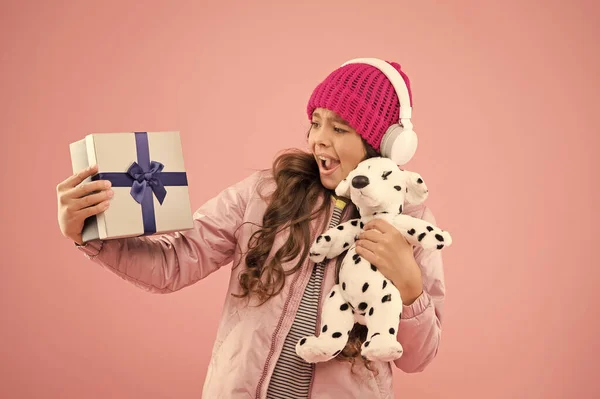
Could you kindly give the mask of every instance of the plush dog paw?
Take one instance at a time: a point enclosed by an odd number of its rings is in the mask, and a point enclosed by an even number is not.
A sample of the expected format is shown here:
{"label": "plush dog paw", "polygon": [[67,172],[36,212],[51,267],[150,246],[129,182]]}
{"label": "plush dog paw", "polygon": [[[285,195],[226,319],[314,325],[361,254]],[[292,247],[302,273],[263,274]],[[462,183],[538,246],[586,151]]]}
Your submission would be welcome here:
{"label": "plush dog paw", "polygon": [[296,346],[296,351],[297,355],[309,363],[315,363],[328,361],[338,355],[341,350],[338,345],[330,340],[319,338],[315,336],[308,336],[299,340]]}
{"label": "plush dog paw", "polygon": [[440,250],[447,246],[450,246],[452,243],[452,239],[450,233],[439,228],[428,225],[423,231],[419,231],[415,228],[410,228],[407,232],[412,238],[417,240],[419,244],[425,249],[435,249]]}
{"label": "plush dog paw", "polygon": [[396,336],[392,335],[387,337],[381,334],[377,334],[369,340],[363,343],[361,350],[361,354],[371,361],[380,361],[387,362],[395,360],[401,357],[403,353],[403,349],[400,343],[396,340]]}
{"label": "plush dog paw", "polygon": [[441,249],[445,246],[450,246],[452,243],[452,238],[449,232],[441,230],[440,231],[439,233],[438,233],[440,237],[435,236],[437,240],[440,241],[436,246],[437,249]]}
{"label": "plush dog paw", "polygon": [[313,244],[310,249],[309,256],[310,260],[316,263],[322,262],[327,256],[332,246],[333,241],[330,235],[326,234],[321,234],[316,240]]}

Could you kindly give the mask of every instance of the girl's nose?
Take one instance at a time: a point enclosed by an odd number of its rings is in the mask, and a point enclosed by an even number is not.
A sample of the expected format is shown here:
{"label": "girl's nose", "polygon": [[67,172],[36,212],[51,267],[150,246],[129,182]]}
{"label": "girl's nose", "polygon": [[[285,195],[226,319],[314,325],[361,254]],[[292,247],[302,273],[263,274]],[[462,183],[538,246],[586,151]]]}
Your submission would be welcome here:
{"label": "girl's nose", "polygon": [[319,129],[315,131],[315,141],[317,144],[321,144],[330,143],[331,138],[331,134],[330,129],[324,127],[320,127]]}

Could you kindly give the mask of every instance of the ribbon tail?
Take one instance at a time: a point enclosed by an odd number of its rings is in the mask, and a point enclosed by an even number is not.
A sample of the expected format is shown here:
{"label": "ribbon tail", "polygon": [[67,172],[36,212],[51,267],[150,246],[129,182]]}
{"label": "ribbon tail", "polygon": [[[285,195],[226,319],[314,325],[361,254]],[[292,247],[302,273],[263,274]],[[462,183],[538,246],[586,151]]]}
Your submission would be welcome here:
{"label": "ribbon tail", "polygon": [[141,183],[137,181],[134,181],[130,191],[131,196],[133,197],[135,201],[141,204],[143,200],[144,196],[144,190],[145,192],[147,186],[147,182],[145,180]]}
{"label": "ribbon tail", "polygon": [[167,192],[162,182],[158,179],[157,178],[152,186],[152,189],[158,200],[161,205],[162,205],[167,193]]}

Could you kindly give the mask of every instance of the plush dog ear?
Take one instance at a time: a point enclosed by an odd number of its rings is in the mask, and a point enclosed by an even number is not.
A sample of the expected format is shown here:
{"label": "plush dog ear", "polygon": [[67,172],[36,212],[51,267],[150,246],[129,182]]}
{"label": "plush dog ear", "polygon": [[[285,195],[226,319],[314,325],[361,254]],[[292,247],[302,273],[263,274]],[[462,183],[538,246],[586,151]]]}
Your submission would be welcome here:
{"label": "plush dog ear", "polygon": [[336,195],[347,198],[350,198],[350,176],[346,177],[348,178],[342,180],[335,189]]}
{"label": "plush dog ear", "polygon": [[406,193],[406,201],[411,204],[415,205],[419,205],[427,199],[428,195],[428,189],[421,175],[415,172],[403,171],[408,175],[406,183],[407,184]]}

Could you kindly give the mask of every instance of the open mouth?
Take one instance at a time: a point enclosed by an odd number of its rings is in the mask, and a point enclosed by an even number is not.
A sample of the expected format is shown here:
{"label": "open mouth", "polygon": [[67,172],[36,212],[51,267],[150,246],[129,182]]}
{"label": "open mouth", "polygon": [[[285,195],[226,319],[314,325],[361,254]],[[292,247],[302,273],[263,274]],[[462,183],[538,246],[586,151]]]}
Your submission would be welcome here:
{"label": "open mouth", "polygon": [[331,171],[338,167],[340,165],[340,161],[338,160],[326,157],[319,156],[318,158],[320,165],[321,169],[325,171]]}

